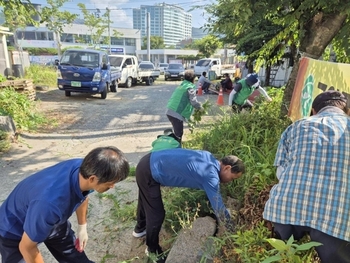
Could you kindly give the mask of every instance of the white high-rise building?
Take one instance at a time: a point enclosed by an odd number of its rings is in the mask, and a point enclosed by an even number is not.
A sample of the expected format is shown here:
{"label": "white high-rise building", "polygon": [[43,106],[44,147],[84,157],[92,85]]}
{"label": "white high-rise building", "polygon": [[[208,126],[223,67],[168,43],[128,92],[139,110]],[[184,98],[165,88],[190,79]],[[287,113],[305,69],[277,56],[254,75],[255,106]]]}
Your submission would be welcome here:
{"label": "white high-rise building", "polygon": [[147,36],[147,13],[150,13],[150,36],[159,36],[163,38],[165,46],[175,46],[182,40],[191,38],[192,34],[192,15],[188,13],[182,8],[176,5],[172,5],[164,3],[154,5],[141,5],[140,8],[133,9],[133,29],[137,29],[141,31],[141,37]]}

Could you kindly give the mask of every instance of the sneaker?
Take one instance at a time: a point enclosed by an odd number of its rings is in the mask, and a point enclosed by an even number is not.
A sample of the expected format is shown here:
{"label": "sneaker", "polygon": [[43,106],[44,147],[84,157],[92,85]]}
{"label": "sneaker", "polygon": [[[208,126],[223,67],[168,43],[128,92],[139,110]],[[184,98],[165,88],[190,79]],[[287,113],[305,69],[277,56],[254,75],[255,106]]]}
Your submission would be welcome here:
{"label": "sneaker", "polygon": [[141,232],[137,232],[133,231],[132,235],[136,238],[140,238],[146,235],[146,230],[145,230]]}

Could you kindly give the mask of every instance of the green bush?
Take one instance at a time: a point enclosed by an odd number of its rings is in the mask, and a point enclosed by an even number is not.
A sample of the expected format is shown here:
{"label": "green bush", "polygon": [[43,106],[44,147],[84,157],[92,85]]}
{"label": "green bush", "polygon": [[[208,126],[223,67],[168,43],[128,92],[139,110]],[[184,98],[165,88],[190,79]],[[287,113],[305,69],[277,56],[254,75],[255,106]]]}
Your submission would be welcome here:
{"label": "green bush", "polygon": [[283,89],[272,89],[268,91],[273,100],[272,102],[259,101],[249,113],[234,114],[234,113],[225,114],[217,121],[202,131],[198,131],[192,135],[191,140],[183,143],[186,148],[202,149],[210,151],[219,159],[227,155],[236,155],[244,161],[246,168],[246,173],[241,179],[236,180],[232,183],[225,186],[228,195],[237,198],[243,198],[245,191],[249,186],[257,177],[261,182],[261,188],[275,180],[275,176],[273,164],[278,143],[280,137],[285,128],[290,124],[290,120],[286,118],[280,118],[280,106],[282,101]]}
{"label": "green bush", "polygon": [[34,80],[33,81],[34,85],[39,86],[57,87],[57,73],[55,68],[53,67],[44,66],[40,65],[31,65],[30,67],[26,68],[25,73],[25,78]]}
{"label": "green bush", "polygon": [[16,92],[14,88],[5,88],[0,90],[0,115],[5,116],[11,116],[15,124],[17,129],[22,130],[35,130],[39,124],[42,124],[46,122],[46,120],[41,114],[37,113],[36,108],[35,102],[29,100],[27,96],[23,94]]}
{"label": "green bush", "polygon": [[0,152],[5,152],[9,150],[11,145],[10,142],[9,133],[8,133],[4,131],[0,130]]}

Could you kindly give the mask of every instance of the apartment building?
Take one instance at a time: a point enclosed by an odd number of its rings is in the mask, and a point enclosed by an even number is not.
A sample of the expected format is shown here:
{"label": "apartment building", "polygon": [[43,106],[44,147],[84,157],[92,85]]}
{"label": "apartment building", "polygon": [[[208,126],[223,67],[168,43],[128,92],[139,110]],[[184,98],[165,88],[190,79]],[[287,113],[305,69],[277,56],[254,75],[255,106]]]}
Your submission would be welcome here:
{"label": "apartment building", "polygon": [[141,31],[141,38],[147,36],[147,13],[150,13],[150,36],[159,36],[163,38],[165,46],[176,46],[181,40],[192,38],[192,15],[188,13],[182,8],[176,5],[163,3],[155,5],[142,5],[138,8],[133,9],[133,28]]}

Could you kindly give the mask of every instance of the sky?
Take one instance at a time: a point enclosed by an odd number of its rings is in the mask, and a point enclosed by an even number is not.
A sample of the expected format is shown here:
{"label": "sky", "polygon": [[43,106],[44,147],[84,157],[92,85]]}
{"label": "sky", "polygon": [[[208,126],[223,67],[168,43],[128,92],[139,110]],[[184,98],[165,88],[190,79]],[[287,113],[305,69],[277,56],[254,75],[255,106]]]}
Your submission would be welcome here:
{"label": "sky", "polygon": [[[206,21],[204,9],[198,7],[195,11],[190,11],[191,8],[195,6],[201,6],[212,3],[213,0],[169,0],[165,1],[147,0],[79,0],[68,0],[64,5],[64,9],[72,13],[80,13],[80,8],[76,5],[79,3],[84,3],[87,9],[91,9],[91,12],[95,12],[97,8],[100,9],[101,13],[104,13],[107,7],[111,10],[111,18],[114,22],[113,26],[123,28],[132,28],[132,8],[138,8],[142,5],[154,5],[160,3],[175,4],[183,8],[187,12],[192,13],[192,26],[198,28],[204,25]],[[46,0],[31,0],[32,3],[36,4],[47,5]],[[79,18],[83,18],[82,14]]]}

